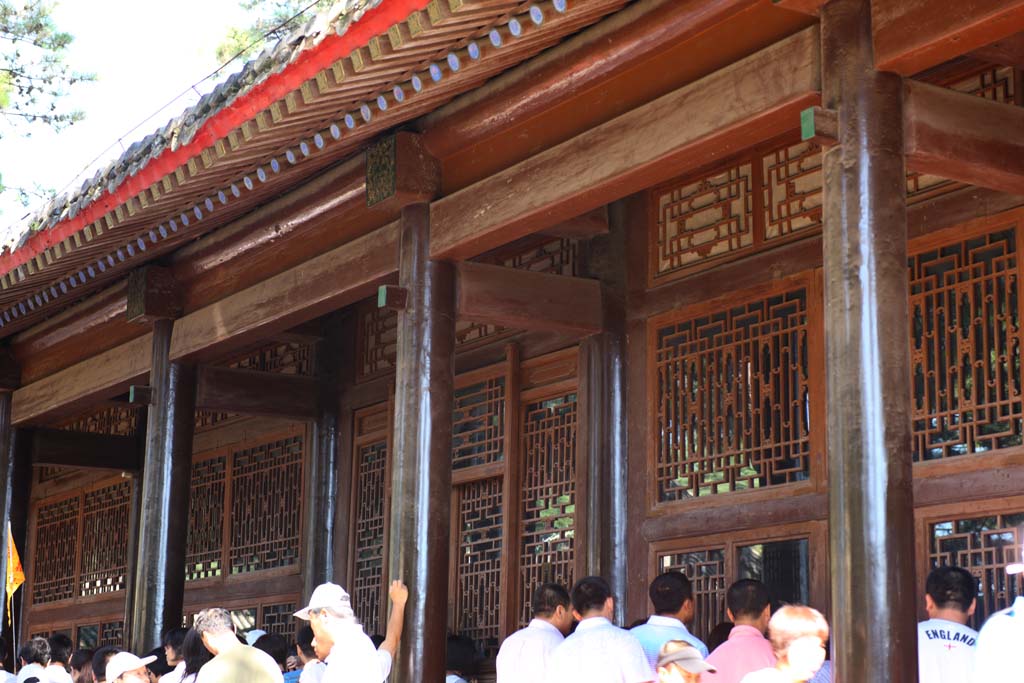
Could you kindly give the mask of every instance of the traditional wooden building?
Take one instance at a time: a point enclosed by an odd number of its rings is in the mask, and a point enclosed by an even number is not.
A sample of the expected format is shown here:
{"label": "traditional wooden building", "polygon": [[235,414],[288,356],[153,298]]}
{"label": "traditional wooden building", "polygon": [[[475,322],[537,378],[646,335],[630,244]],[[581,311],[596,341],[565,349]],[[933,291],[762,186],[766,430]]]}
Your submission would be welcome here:
{"label": "traditional wooden building", "polygon": [[1024,545],[1024,415],[1019,247],[1024,236],[1024,2],[919,0],[348,0],[274,47],[66,198],[53,202],[1,256],[3,503],[29,576],[17,600],[19,635],[67,632],[83,647],[110,642],[148,650],[165,630],[210,604],[230,607],[239,626],[293,634],[292,612],[322,580],[342,582],[369,632],[383,628],[386,580],[402,576],[413,589],[397,681],[440,681],[446,628],[470,634],[488,654],[527,619],[532,585],[597,573],[611,579],[625,624],[647,614],[646,583],[662,569],[681,569],[696,582],[699,636],[724,618],[724,589],[738,577],[761,577],[780,600],[808,602],[830,615],[837,668],[844,681],[915,681],[914,627],[922,578],[936,564],[962,564],[982,579],[977,621],[1008,603],[1023,587],[1002,571]]}

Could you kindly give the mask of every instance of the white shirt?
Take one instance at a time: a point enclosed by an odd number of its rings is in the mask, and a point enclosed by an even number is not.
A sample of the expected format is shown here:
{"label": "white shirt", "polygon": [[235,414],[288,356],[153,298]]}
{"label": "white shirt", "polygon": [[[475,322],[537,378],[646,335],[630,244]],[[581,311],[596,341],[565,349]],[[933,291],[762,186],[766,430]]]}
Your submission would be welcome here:
{"label": "white shirt", "polygon": [[51,664],[46,667],[45,672],[47,676],[47,680],[51,683],[73,683],[73,680],[71,676],[63,666],[59,664]]}
{"label": "white shirt", "polygon": [[380,683],[389,675],[391,667],[391,657],[389,652],[376,650],[372,642],[359,624],[351,623],[342,626],[329,654],[325,661],[326,669],[322,679],[323,683]]}
{"label": "white shirt", "polygon": [[299,679],[299,683],[320,683],[325,675],[326,669],[326,665],[322,662],[318,660],[312,660],[303,666],[302,672]]}
{"label": "white shirt", "polygon": [[181,660],[172,671],[160,677],[159,683],[182,683],[185,669],[185,662]]}
{"label": "white shirt", "polygon": [[455,674],[447,674],[445,683],[469,683],[460,676]]}
{"label": "white shirt", "polygon": [[34,677],[39,679],[40,683],[46,683],[48,680],[44,667],[37,663],[31,663],[20,669],[17,675],[17,683],[24,683],[29,679]]}
{"label": "white shirt", "polygon": [[1022,647],[1024,647],[1024,596],[1018,596],[1010,609],[998,612],[991,616],[981,629],[975,650],[974,673],[973,682],[978,683],[1019,683],[1024,677],[1024,659],[1022,659]]}
{"label": "white shirt", "polygon": [[932,619],[918,623],[919,683],[962,683],[969,680],[973,666],[974,652],[978,634],[975,630],[967,626],[943,619]]}
{"label": "white shirt", "polygon": [[566,638],[553,652],[549,661],[546,680],[550,683],[565,683],[569,681],[585,681],[589,683],[645,683],[655,681],[656,675],[649,665],[639,641],[627,631],[617,627],[603,617],[591,617],[580,622],[575,632]]}
{"label": "white shirt", "polygon": [[7,670],[0,669],[0,683],[13,683],[17,680],[17,676],[15,674],[5,671]]}
{"label": "white shirt", "polygon": [[536,683],[545,679],[547,666],[552,653],[564,640],[563,634],[549,622],[534,618],[527,627],[512,634],[502,643],[496,658],[496,669],[497,683]]}

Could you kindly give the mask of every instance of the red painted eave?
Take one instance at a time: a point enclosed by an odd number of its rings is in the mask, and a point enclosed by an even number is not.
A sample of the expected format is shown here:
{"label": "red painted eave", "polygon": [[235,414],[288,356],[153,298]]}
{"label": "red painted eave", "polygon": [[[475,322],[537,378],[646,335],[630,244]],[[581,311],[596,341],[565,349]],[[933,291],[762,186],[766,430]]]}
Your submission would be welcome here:
{"label": "red painted eave", "polygon": [[391,26],[404,20],[417,11],[425,9],[430,0],[384,0],[379,6],[366,12],[361,19],[350,26],[344,35],[330,34],[314,47],[304,51],[281,71],[268,77],[209,118],[201,127],[190,142],[173,151],[168,149],[152,160],[139,172],[128,178],[112,192],[105,192],[76,215],[32,236],[18,249],[0,255],[0,273],[10,272],[94,222],[185,164],[260,112],[359,47],[367,46],[372,37],[386,33]]}

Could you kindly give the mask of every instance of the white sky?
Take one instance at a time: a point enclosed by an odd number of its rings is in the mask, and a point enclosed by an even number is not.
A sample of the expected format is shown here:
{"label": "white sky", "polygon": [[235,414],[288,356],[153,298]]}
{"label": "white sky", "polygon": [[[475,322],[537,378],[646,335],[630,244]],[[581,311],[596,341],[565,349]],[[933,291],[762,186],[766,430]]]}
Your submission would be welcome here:
{"label": "white sky", "polygon": [[[8,135],[0,140],[0,171],[6,185],[32,187],[34,182],[59,191],[75,178],[72,188],[79,187],[86,174],[76,177],[97,155],[103,158],[91,167],[87,175],[123,152],[117,140],[172,99],[218,67],[214,51],[229,27],[245,25],[246,17],[235,0],[59,0],[53,14],[57,26],[75,36],[65,61],[76,71],[95,73],[97,81],[76,85],[61,104],[85,111],[85,120],[57,134],[38,125],[29,139]],[[149,134],[200,97],[192,91],[187,97],[179,100],[124,138],[124,147]],[[0,233],[36,208],[24,209],[13,192],[0,193]],[[227,74],[239,68],[241,61],[228,66]],[[212,86],[207,82],[199,91],[206,93]]]}

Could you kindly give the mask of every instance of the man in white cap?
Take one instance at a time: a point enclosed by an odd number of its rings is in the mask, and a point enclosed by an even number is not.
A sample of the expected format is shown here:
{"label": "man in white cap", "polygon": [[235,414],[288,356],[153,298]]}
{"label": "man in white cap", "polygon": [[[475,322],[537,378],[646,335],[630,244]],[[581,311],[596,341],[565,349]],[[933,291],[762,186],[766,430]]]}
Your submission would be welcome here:
{"label": "man in white cap", "polygon": [[[1024,677],[1024,667],[1021,656],[1021,648],[1024,641],[1024,595],[1018,595],[1011,607],[994,614],[986,621],[979,634],[974,658],[974,683],[1019,683]],[[1007,565],[1006,571],[1010,576],[1024,574],[1024,562]]]}
{"label": "man in white cap", "polygon": [[386,639],[379,650],[375,650],[371,641],[356,618],[347,592],[335,583],[322,584],[314,590],[307,607],[295,613],[295,617],[309,621],[314,634],[313,646],[317,655],[327,666],[322,679],[323,683],[381,683],[389,676],[400,637],[405,605],[408,598],[408,588],[400,581],[393,581],[389,589],[393,606],[388,625]]}
{"label": "man in white cap", "polygon": [[215,657],[201,667],[195,683],[283,683],[283,675],[278,665],[272,657],[259,649],[240,643],[235,634],[235,629],[230,614],[222,608],[209,608],[196,615],[193,628],[200,636],[205,647]]}
{"label": "man in white cap", "polygon": [[109,683],[150,683],[150,677],[146,666],[156,660],[156,656],[151,656],[140,658],[129,652],[118,652],[107,662],[106,679]]}

